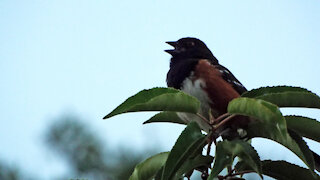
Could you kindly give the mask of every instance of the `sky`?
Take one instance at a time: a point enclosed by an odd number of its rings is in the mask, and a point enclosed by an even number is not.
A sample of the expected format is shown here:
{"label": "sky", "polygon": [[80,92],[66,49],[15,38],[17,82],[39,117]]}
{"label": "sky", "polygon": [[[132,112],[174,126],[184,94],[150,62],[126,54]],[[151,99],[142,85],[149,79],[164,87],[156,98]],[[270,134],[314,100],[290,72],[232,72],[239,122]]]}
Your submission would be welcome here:
{"label": "sky", "polygon": [[[43,136],[46,129],[63,115],[75,114],[88,123],[93,130],[107,142],[117,146],[125,144],[138,149],[151,144],[160,144],[164,151],[170,150],[176,139],[183,129],[182,125],[160,124],[141,125],[154,113],[133,113],[117,116],[107,120],[102,120],[103,116],[110,112],[127,98],[144,89],[166,86],[166,74],[169,68],[169,55],[162,50],[170,48],[164,41],[174,41],[184,37],[196,37],[204,41],[218,59],[221,64],[227,67],[249,90],[263,86],[288,85],[304,87],[320,95],[319,73],[320,61],[320,1],[316,0],[303,1],[299,0],[263,0],[223,1],[211,0],[203,1],[161,0],[130,1],[74,0],[32,0],[28,1],[0,0],[0,158],[22,167],[44,179],[49,179],[54,175],[67,172],[65,164],[44,147]],[[260,139],[252,142],[262,158],[282,159],[302,165],[301,161],[290,152],[272,141]],[[300,114],[320,120],[320,110],[310,109],[283,109],[284,114]],[[307,141],[311,148],[320,152],[320,146],[312,141]]]}

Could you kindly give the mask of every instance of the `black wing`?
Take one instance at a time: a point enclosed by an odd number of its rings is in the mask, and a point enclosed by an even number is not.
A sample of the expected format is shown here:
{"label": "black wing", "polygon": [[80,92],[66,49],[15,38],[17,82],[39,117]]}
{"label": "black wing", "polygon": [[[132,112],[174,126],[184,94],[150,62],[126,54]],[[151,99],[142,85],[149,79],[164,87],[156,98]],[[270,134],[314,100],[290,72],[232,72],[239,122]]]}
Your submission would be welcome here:
{"label": "black wing", "polygon": [[216,68],[219,69],[219,70],[222,74],[223,79],[232,85],[235,90],[241,95],[243,93],[247,91],[247,90],[239,81],[228,69],[221,65],[216,65]]}

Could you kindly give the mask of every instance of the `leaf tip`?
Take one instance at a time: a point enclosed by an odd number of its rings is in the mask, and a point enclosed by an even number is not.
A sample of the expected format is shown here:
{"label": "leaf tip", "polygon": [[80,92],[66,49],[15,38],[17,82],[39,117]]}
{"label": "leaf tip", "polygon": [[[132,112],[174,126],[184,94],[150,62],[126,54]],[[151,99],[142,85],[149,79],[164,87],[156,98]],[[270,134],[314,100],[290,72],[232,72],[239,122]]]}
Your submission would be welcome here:
{"label": "leaf tip", "polygon": [[103,117],[102,119],[105,120],[113,116],[114,116],[112,112],[108,114]]}
{"label": "leaf tip", "polygon": [[141,124],[145,125],[143,124],[149,124],[150,122],[148,119],[147,121],[145,121]]}

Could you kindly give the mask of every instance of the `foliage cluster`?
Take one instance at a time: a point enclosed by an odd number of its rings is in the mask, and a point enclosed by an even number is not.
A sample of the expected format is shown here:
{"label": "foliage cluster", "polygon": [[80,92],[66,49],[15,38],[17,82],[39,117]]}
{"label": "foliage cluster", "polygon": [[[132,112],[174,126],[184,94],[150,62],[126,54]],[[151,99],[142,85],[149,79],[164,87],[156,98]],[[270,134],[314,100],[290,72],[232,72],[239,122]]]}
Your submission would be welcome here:
{"label": "foliage cluster", "polygon": [[[211,124],[211,119],[202,119],[212,125],[212,130],[206,133],[202,131],[196,122],[189,123],[180,135],[170,152],[162,152],[151,157],[137,165],[129,180],[147,180],[151,179],[168,180],[178,180],[184,177],[190,177],[194,170],[200,171],[203,179],[211,180],[216,178],[221,179],[241,179],[243,174],[250,173],[258,173],[262,179],[264,174],[277,179],[320,179],[319,175],[315,171],[319,171],[319,156],[309,148],[303,138],[304,137],[320,142],[320,123],[314,119],[297,115],[283,116],[279,108],[288,107],[313,108],[320,109],[320,97],[304,88],[287,86],[278,86],[274,87],[264,87],[246,92],[239,97],[230,102],[228,106],[228,113],[217,118],[222,120],[215,124]],[[203,118],[199,113],[200,103],[197,99],[178,90],[170,88],[152,88],[154,89],[144,90],[129,98],[110,113],[106,115],[104,119],[123,113],[146,111],[162,111],[144,122],[146,123],[167,122],[185,124],[177,114],[179,112],[190,113]],[[287,148],[300,158],[308,168],[305,168],[283,161],[260,160],[258,153],[250,143],[250,140],[257,137],[270,139],[282,145]],[[253,119],[244,130],[244,135],[240,138],[229,140],[221,140],[216,142],[216,138],[212,139],[215,130],[231,119],[240,115],[247,116]],[[215,150],[215,156],[210,155],[210,151],[214,146]],[[223,169],[227,169],[227,174],[222,175]]]}

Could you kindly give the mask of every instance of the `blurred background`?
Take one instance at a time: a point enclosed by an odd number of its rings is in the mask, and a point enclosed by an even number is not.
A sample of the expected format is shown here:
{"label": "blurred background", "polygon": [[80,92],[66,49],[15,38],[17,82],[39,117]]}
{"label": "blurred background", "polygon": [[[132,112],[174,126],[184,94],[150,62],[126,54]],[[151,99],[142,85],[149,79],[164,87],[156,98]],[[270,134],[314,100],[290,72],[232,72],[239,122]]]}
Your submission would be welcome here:
{"label": "blurred background", "polygon": [[[320,1],[316,0],[303,1],[299,0],[231,1],[192,1],[146,0],[142,1],[60,0],[51,1],[47,0],[18,1],[13,0],[0,0],[0,179],[70,179],[75,178],[102,179],[127,179],[136,163],[155,153],[170,150],[179,134],[183,130],[184,126],[163,123],[143,125],[141,124],[155,113],[132,113],[117,116],[107,120],[101,120],[104,116],[130,96],[143,89],[155,87],[165,87],[166,74],[169,68],[169,55],[162,50],[170,48],[164,41],[175,41],[182,37],[196,37],[204,41],[223,65],[227,67],[249,89],[265,86],[285,85],[302,86],[320,95],[319,73],[320,61]],[[302,162],[292,153],[278,144],[268,140],[257,139],[252,142],[262,159],[284,160],[304,166]],[[320,120],[320,110],[304,109],[283,109],[283,114],[300,114]],[[320,153],[320,145],[307,139],[308,144],[312,150]]]}

